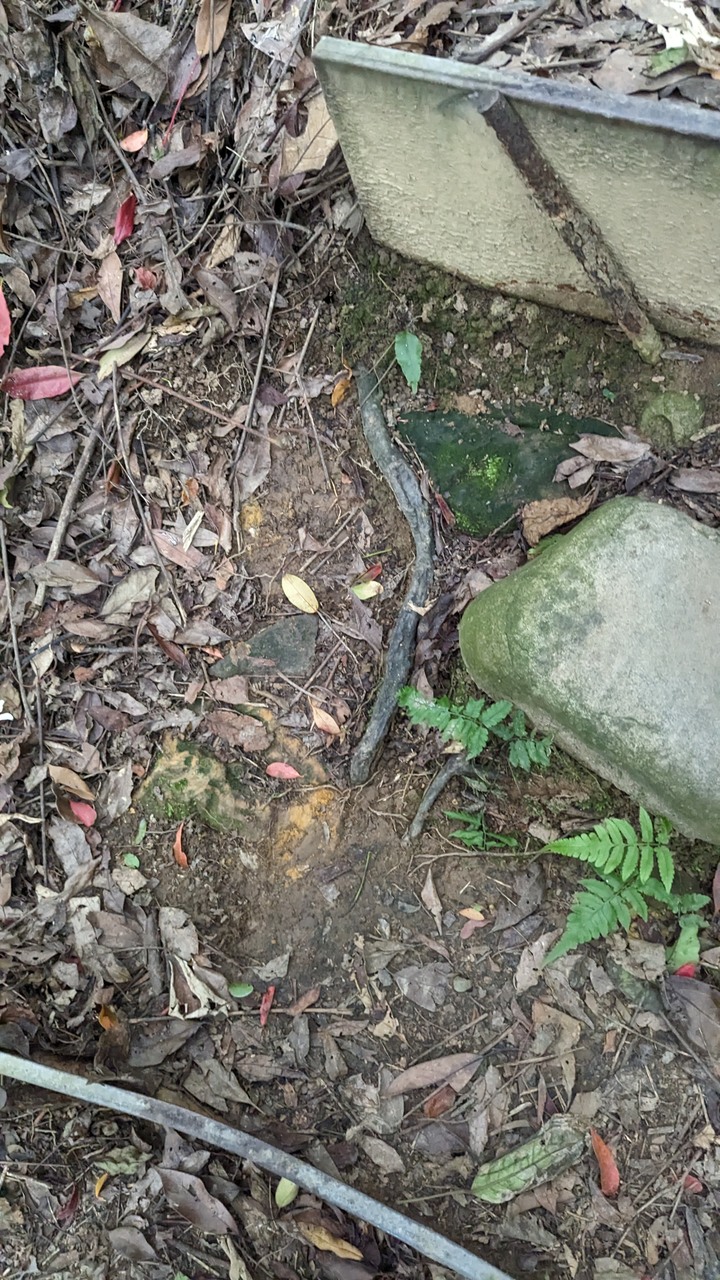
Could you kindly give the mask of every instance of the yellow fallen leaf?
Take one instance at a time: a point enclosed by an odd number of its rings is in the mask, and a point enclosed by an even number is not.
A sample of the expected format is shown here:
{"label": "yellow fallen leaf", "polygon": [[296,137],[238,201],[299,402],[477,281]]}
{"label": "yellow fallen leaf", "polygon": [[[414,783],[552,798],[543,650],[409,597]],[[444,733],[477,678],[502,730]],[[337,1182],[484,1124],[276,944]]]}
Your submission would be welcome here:
{"label": "yellow fallen leaf", "polygon": [[106,1171],[99,1176],[94,1187],[94,1192],[95,1198],[100,1198],[102,1190],[110,1174]]}
{"label": "yellow fallen leaf", "polygon": [[324,1227],[310,1223],[298,1222],[298,1226],[301,1233],[310,1244],[319,1249],[333,1253],[337,1257],[350,1260],[363,1261],[363,1255],[361,1251],[344,1240],[334,1235]]}
{"label": "yellow fallen leaf", "polygon": [[352,383],[352,374],[342,376],[332,389],[331,400],[332,407],[337,407],[345,397],[349,390]]}
{"label": "yellow fallen leaf", "polygon": [[305,613],[312,614],[318,612],[319,604],[314,592],[302,579],[293,574],[285,574],[281,581],[281,589],[286,597],[296,608]]}
{"label": "yellow fallen leaf", "polygon": [[279,1209],[286,1207],[294,1201],[298,1194],[299,1190],[298,1185],[283,1176],[280,1180],[275,1191],[275,1202]]}
{"label": "yellow fallen leaf", "polygon": [[324,732],[333,735],[339,735],[341,731],[340,727],[334,717],[310,701],[311,710],[315,727]]}

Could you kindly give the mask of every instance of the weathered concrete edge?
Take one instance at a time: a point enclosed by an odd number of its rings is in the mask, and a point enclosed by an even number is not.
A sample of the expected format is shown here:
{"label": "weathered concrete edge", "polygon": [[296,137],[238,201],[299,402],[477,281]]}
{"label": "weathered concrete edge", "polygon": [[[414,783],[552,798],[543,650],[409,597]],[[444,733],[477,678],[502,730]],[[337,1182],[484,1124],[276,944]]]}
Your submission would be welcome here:
{"label": "weathered concrete edge", "polygon": [[480,89],[495,88],[510,98],[555,110],[575,111],[614,123],[625,123],[716,142],[720,140],[720,114],[685,104],[640,102],[628,95],[606,93],[590,86],[586,89],[553,81],[545,81],[524,73],[508,75],[490,68],[461,63],[450,59],[440,59],[324,36],[313,51],[313,59],[322,71],[323,64],[345,66],[444,86],[464,96]]}

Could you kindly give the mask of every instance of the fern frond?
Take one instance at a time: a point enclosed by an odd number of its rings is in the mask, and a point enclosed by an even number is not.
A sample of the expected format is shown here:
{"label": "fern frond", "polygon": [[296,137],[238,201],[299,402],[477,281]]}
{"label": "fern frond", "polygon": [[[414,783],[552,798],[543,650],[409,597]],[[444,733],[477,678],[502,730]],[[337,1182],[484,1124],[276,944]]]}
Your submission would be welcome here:
{"label": "fern frond", "polygon": [[412,723],[424,725],[436,729],[444,741],[456,741],[464,748],[470,761],[480,755],[487,745],[490,733],[511,744],[509,753],[510,763],[527,771],[535,764],[544,768],[549,762],[550,738],[537,739],[527,733],[523,712],[515,711],[509,724],[507,719],[513,712],[512,703],[507,700],[489,703],[484,698],[472,699],[462,706],[453,703],[448,698],[428,699],[414,688],[406,686],[398,693],[398,703],[407,713]]}
{"label": "fern frond", "polygon": [[669,837],[667,819],[658,819],[654,827],[652,820],[645,810],[641,808],[639,817],[641,833],[640,838],[631,824],[624,819],[612,817],[595,826],[592,831],[554,841],[546,846],[546,850],[587,862],[604,875],[611,875],[617,871],[624,882],[637,881],[640,886],[646,886],[656,870],[666,893],[670,894],[674,877],[674,864],[672,854],[667,844]]}
{"label": "fern frond", "polygon": [[582,880],[585,890],[575,895],[564,932],[558,942],[545,959],[545,964],[551,964],[562,956],[587,942],[609,935],[621,925],[627,932],[635,915],[640,914],[647,918],[647,906],[636,890],[624,884],[618,876],[611,875],[605,880]]}

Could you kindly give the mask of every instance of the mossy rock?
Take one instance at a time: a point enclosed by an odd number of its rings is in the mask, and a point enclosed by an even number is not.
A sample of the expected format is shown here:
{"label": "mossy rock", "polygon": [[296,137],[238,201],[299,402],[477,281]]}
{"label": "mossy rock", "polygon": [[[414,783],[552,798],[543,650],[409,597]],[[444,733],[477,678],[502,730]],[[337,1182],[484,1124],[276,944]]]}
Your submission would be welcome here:
{"label": "mossy rock", "polygon": [[720,632],[720,534],[668,507],[631,498],[615,498],[586,517],[573,531],[555,540],[540,556],[479,594],[466,610],[460,625],[460,652],[479,688],[496,699],[506,698],[523,708],[540,730],[552,732],[558,745],[657,815],[665,815],[688,837],[720,845],[720,734],[720,666],[717,659],[717,637]]}
{"label": "mossy rock", "polygon": [[482,538],[510,519],[523,504],[538,499],[566,496],[571,492],[566,484],[552,482],[557,465],[572,454],[569,445],[584,433],[611,435],[616,433],[608,423],[593,418],[579,419],[532,403],[491,409],[482,415],[407,412],[397,419],[397,430],[413,445],[429,473],[435,487],[448,503],[461,531]]}
{"label": "mossy rock", "polygon": [[259,840],[267,828],[269,813],[266,806],[260,807],[243,777],[241,765],[224,764],[207,751],[193,743],[167,737],[151,770],[143,782],[136,797],[139,807],[156,816],[178,822],[191,817],[199,819],[214,830],[239,833],[247,841]]}
{"label": "mossy rock", "polygon": [[675,446],[687,446],[702,428],[705,415],[704,407],[699,397],[688,392],[666,390],[655,395],[645,408],[641,416],[640,429],[658,448],[669,449]]}

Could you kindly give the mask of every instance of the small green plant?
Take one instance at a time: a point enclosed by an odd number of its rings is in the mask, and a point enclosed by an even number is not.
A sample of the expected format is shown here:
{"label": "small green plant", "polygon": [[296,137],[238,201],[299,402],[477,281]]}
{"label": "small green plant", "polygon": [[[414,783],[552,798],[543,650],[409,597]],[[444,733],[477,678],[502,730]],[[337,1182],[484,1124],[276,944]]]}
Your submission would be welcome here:
{"label": "small green plant", "polygon": [[696,894],[678,895],[672,891],[675,873],[674,859],[668,843],[673,829],[665,817],[654,822],[645,809],[639,809],[640,834],[627,821],[613,817],[595,826],[591,832],[550,842],[544,850],[589,863],[600,874],[598,879],[582,879],[584,889],[575,895],[563,934],[546,958],[546,965],[586,942],[609,935],[622,926],[627,932],[635,916],[648,920],[648,899],[666,907],[679,919],[685,938],[683,949],[687,949],[701,921],[693,914],[709,902],[708,896]]}
{"label": "small green plant", "polygon": [[489,850],[505,848],[510,849],[517,849],[519,842],[515,837],[493,832],[487,830],[484,814],[480,812],[472,813],[466,810],[458,811],[443,811],[446,817],[463,823],[464,827],[450,833],[453,837],[470,848],[478,848],[484,850]]}
{"label": "small green plant", "polygon": [[461,706],[447,698],[429,699],[412,687],[405,686],[398,695],[398,703],[407,713],[413,725],[425,725],[437,729],[443,741],[457,741],[465,750],[469,761],[483,753],[491,735],[509,744],[508,758],[511,765],[527,772],[534,765],[541,768],[548,767],[551,750],[551,740],[547,737],[539,738],[527,729],[524,713],[506,700],[489,703],[484,698],[472,699]]}
{"label": "small green plant", "polygon": [[394,345],[395,358],[405,378],[413,393],[417,393],[422,371],[422,344],[419,338],[413,333],[409,331],[403,331],[396,335]]}

